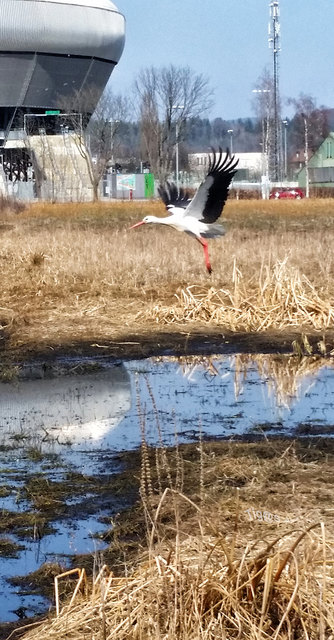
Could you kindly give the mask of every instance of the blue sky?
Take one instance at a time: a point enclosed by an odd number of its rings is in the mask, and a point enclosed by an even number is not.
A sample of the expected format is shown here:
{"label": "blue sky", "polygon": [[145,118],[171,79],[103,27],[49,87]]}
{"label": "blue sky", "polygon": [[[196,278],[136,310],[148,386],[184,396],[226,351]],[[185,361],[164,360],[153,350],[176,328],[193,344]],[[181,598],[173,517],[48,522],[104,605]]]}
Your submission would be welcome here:
{"label": "blue sky", "polygon": [[[208,116],[212,118],[218,116],[226,119],[253,116],[252,105],[252,91],[265,66],[272,68],[272,54],[268,47],[269,0],[114,0],[118,8],[126,17],[127,27],[125,48],[121,59],[111,78],[111,87],[116,93],[129,91],[139,70],[152,65],[159,67],[171,64],[191,67],[194,71],[207,77],[214,92],[215,104]],[[334,108],[334,44],[333,40],[334,0],[280,0],[281,45],[280,62],[280,88],[282,99],[299,96],[301,92],[315,96],[318,106],[323,105]],[[282,107],[288,116],[289,108]]]}

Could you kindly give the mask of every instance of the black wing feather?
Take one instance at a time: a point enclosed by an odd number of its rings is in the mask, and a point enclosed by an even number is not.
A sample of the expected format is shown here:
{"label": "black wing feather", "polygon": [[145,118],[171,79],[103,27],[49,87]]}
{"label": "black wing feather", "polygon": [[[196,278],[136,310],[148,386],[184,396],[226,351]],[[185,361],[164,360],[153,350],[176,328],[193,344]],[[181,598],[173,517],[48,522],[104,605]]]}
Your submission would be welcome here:
{"label": "black wing feather", "polygon": [[[233,177],[237,171],[237,167],[239,160],[235,160],[235,156],[230,156],[228,148],[226,150],[225,157],[223,157],[223,150],[219,146],[219,155],[217,156],[214,148],[212,147],[213,159],[209,158],[209,168],[206,180],[210,175],[213,179],[207,189],[207,197],[202,216],[201,221],[207,223],[214,223],[220,216],[228,196],[229,187]],[[205,186],[205,180],[202,186]]]}
{"label": "black wing feather", "polygon": [[178,189],[174,183],[167,182],[165,186],[159,185],[158,192],[161,198],[167,209],[171,206],[186,208],[189,203],[190,197],[188,192],[182,187]]}

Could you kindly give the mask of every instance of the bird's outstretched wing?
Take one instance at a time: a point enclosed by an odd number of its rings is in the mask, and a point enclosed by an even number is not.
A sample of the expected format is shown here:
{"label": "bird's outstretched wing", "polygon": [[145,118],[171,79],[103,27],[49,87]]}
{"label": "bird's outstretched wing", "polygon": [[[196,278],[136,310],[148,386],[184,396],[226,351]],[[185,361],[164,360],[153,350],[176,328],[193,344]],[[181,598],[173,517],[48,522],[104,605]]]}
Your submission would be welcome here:
{"label": "bird's outstretched wing", "polygon": [[159,194],[168,211],[172,207],[179,207],[185,209],[189,205],[190,197],[188,192],[182,187],[178,189],[174,183],[167,182],[165,186],[159,185],[158,190]]}
{"label": "bird's outstretched wing", "polygon": [[224,158],[221,146],[219,148],[219,155],[217,156],[215,151],[212,147],[213,158],[209,158],[209,169],[206,177],[199,187],[194,197],[187,207],[184,215],[190,215],[205,223],[214,223],[220,216],[228,196],[229,187],[232,179],[237,170],[236,168],[239,160],[235,160],[235,156],[230,156],[227,148]]}

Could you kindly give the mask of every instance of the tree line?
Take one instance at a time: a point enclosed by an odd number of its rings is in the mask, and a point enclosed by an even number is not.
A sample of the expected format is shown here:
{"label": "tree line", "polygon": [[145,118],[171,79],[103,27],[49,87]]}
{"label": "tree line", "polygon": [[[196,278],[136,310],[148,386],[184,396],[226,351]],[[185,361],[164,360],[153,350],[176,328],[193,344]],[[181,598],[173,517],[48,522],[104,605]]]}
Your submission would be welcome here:
{"label": "tree line", "polygon": [[[150,170],[160,182],[164,182],[175,169],[175,151],[178,147],[180,169],[187,170],[188,152],[208,152],[211,147],[229,147],[235,153],[264,151],[270,154],[273,125],[272,80],[268,72],[264,72],[258,81],[253,105],[254,117],[229,120],[219,117],[212,119],[207,116],[214,104],[214,95],[207,78],[188,68],[171,65],[163,68],[149,67],[138,74],[131,96],[116,95],[111,91],[105,91],[96,106],[96,90],[93,86],[83,94],[78,92],[60,106],[70,119],[69,128],[76,133],[75,139],[81,154],[86,160],[95,198],[98,197],[99,184],[106,171],[118,169],[127,172]],[[302,95],[289,101],[294,115],[284,120],[284,129],[280,128],[280,138],[284,134],[289,157],[293,157],[298,150],[303,158],[305,148],[305,137],[307,131],[307,147],[310,152],[316,149],[331,129],[334,111],[318,107],[313,96]],[[282,105],[280,104],[277,112],[282,126]],[[83,114],[79,120],[77,114]]]}
{"label": "tree line", "polygon": [[[186,171],[188,152],[208,152],[212,147],[230,148],[234,153],[251,152],[265,152],[270,160],[273,147],[273,136],[278,134],[282,164],[284,152],[288,164],[298,156],[304,161],[306,143],[308,155],[315,151],[323,140],[334,127],[334,110],[319,106],[313,96],[302,94],[295,98],[273,105],[273,78],[266,68],[257,81],[252,108],[254,116],[249,118],[229,119],[218,117],[211,119],[207,116],[214,103],[213,93],[206,78],[201,74],[197,74],[188,67],[176,67],[172,65],[166,68],[149,67],[139,74],[135,83],[132,102],[128,104],[132,117],[120,122],[117,138],[119,161],[133,170],[144,162],[161,182],[175,169],[175,149],[178,142],[180,165]],[[284,107],[289,107],[290,117],[284,117]]]}
{"label": "tree line", "polygon": [[[212,119],[198,117],[189,118],[184,124],[179,142],[180,167],[187,170],[187,153],[209,152],[210,148],[220,146],[224,149],[232,147],[233,153],[256,152],[262,152],[262,121],[257,117],[242,118],[226,120],[220,117]],[[151,166],[148,155],[143,147],[141,135],[141,121],[125,121],[120,123],[117,135],[118,160],[124,169],[133,171],[140,170],[141,162],[146,166]],[[281,125],[282,149],[284,145],[284,130],[286,126],[286,134],[287,156],[288,165],[299,156],[303,162],[304,157],[305,135],[305,110],[305,106],[315,104],[306,96],[296,101],[296,113],[290,118],[285,118]],[[306,111],[309,124],[309,150],[310,154],[316,150],[330,131],[334,130],[334,109],[311,107]],[[170,171],[175,170],[175,157],[173,153],[174,149],[172,143],[171,148]],[[154,173],[158,174],[155,168]]]}

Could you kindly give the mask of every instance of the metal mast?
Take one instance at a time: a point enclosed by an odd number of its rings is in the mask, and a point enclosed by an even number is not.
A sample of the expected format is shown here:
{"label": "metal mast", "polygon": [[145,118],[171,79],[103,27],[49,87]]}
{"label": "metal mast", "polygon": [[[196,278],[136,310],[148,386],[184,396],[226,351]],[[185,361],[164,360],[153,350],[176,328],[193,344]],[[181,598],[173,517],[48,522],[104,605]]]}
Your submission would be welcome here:
{"label": "metal mast", "polygon": [[279,81],[279,63],[280,41],[280,24],[279,19],[280,15],[279,0],[273,0],[269,3],[270,19],[268,33],[268,39],[269,47],[273,52],[273,135],[273,151],[272,166],[273,174],[272,178],[276,181],[282,180],[281,146],[281,129],[280,106]]}

